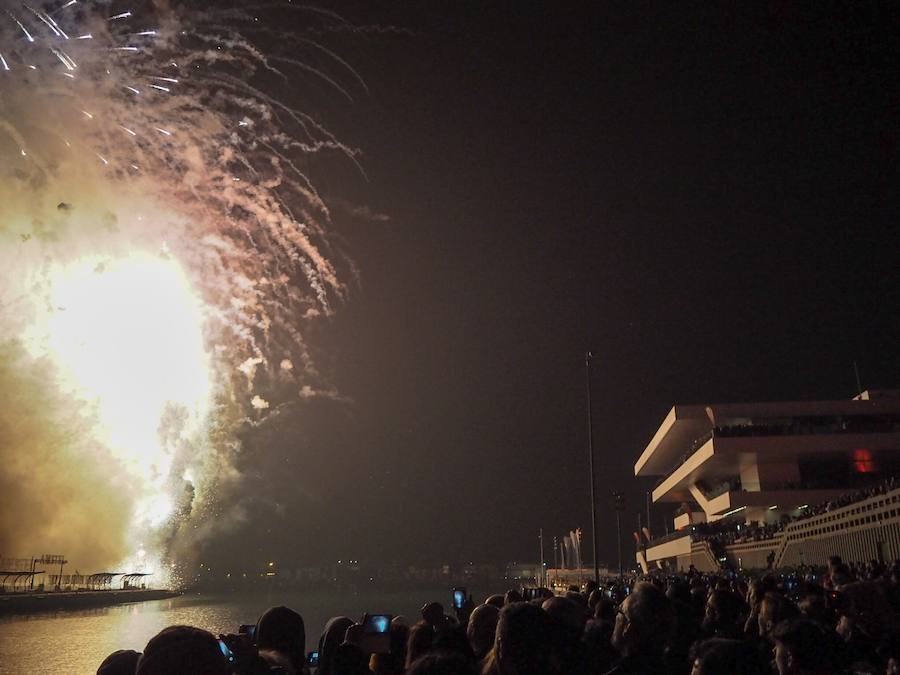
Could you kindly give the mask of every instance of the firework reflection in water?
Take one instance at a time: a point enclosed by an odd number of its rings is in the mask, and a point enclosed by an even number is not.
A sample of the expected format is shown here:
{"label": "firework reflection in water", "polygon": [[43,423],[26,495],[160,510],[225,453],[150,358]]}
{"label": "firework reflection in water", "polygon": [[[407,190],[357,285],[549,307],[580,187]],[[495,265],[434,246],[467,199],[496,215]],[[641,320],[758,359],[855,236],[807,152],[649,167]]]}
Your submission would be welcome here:
{"label": "firework reflection in water", "polygon": [[[0,0],[0,385],[8,404],[0,418],[0,459],[6,468],[0,485],[11,498],[0,522],[0,550],[27,555],[52,548],[85,565],[157,568],[190,550],[193,542],[241,515],[240,506],[223,497],[236,482],[234,431],[248,415],[257,417],[271,411],[266,392],[276,386],[308,394],[321,384],[302,336],[302,323],[330,313],[346,292],[337,268],[348,262],[328,244],[330,212],[304,171],[313,155],[337,154],[356,164],[356,152],[339,141],[311,116],[266,93],[266,84],[300,76],[319,80],[349,98],[345,80],[364,90],[358,75],[315,36],[353,29],[335,14],[295,6],[195,11],[159,3],[122,8],[108,2],[25,3]],[[315,30],[278,36],[278,44],[293,55],[265,54],[250,41],[272,43],[271,27],[288,23]]]}

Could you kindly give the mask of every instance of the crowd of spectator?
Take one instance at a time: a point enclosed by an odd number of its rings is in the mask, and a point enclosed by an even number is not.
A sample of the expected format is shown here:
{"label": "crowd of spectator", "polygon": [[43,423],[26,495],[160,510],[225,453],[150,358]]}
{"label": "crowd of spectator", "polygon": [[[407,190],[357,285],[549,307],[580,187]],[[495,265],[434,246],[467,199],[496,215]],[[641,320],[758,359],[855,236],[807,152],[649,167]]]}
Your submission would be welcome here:
{"label": "crowd of spectator", "polygon": [[720,546],[751,542],[771,540],[784,530],[791,523],[803,520],[874,497],[885,494],[899,487],[900,483],[896,478],[892,477],[868,488],[847,493],[836,498],[802,508],[796,516],[783,515],[777,522],[767,523],[720,520],[713,523],[699,523],[693,526],[692,534],[696,540],[703,540],[714,542]]}
{"label": "crowd of spectator", "polygon": [[900,481],[892,476],[870,487],[847,493],[839,497],[806,507],[795,520],[800,520],[829,512],[860,501],[881,495],[900,487]]}
{"label": "crowd of spectator", "polygon": [[374,632],[368,630],[373,616],[354,621],[346,617],[333,617],[323,628],[314,652],[308,654],[305,623],[299,613],[286,607],[273,607],[240,633],[216,636],[200,628],[172,625],[149,640],[142,653],[126,651],[112,653],[98,669],[98,675],[252,675],[270,673],[297,675],[716,675],[896,675],[900,670],[900,563],[848,565],[833,557],[827,569],[790,575],[737,576],[734,572],[706,575],[691,571],[673,576],[616,579],[555,594],[546,589],[511,590],[475,605],[470,597],[449,615],[436,601],[424,605],[416,622],[378,615]]}

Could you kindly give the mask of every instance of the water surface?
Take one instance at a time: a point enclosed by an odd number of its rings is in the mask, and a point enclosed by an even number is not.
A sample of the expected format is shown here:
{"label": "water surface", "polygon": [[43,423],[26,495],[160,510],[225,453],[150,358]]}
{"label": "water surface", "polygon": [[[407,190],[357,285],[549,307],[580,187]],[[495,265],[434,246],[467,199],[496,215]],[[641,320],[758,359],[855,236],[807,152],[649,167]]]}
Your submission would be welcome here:
{"label": "water surface", "polygon": [[204,628],[216,634],[236,631],[241,623],[254,623],[263,610],[275,605],[284,604],[300,612],[306,622],[307,650],[313,648],[326,621],[332,616],[343,615],[358,619],[364,612],[402,614],[412,623],[419,617],[419,607],[433,599],[449,606],[449,590],[388,592],[375,590],[363,592],[324,590],[310,591],[273,590],[268,592],[233,594],[192,594],[175,598],[102,608],[0,618],[0,675],[35,673],[50,674],[93,674],[104,657],[116,649],[134,649],[140,651],[151,637],[168,625],[186,624]]}

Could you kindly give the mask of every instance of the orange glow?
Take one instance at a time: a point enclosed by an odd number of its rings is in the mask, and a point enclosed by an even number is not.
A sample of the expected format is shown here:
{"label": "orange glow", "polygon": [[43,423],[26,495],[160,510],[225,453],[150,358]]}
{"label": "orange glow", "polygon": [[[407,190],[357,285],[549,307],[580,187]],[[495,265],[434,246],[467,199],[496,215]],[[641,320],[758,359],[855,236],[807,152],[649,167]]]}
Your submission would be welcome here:
{"label": "orange glow", "polygon": [[853,468],[856,473],[875,473],[878,469],[877,463],[874,459],[871,451],[867,449],[857,449],[853,451]]}

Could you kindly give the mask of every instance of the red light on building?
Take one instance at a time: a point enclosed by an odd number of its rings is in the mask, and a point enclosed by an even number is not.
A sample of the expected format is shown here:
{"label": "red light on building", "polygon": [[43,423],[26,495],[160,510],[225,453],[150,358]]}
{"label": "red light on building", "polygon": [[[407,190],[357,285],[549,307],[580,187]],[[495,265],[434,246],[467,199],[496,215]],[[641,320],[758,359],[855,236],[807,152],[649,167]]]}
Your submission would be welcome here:
{"label": "red light on building", "polygon": [[857,449],[853,451],[853,470],[858,473],[872,473],[877,472],[878,467],[871,451],[867,449]]}

